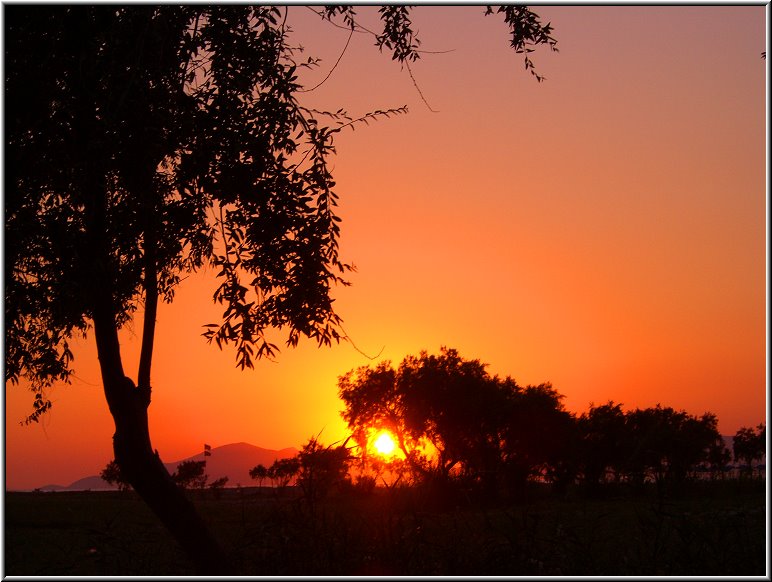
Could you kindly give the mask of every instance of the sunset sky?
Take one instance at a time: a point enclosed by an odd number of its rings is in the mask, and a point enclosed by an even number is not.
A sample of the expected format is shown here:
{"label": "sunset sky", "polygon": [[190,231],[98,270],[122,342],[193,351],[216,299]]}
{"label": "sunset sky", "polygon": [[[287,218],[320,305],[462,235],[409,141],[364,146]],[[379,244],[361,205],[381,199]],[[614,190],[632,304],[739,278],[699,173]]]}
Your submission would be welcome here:
{"label": "sunset sky", "polygon": [[[754,6],[538,6],[534,10],[553,25],[560,53],[540,49],[531,56],[546,81],[538,84],[509,47],[506,27],[500,17],[483,15],[484,7],[418,7],[412,15],[425,51],[450,51],[425,55],[411,69],[434,113],[425,105],[406,70],[374,47],[372,37],[356,33],[330,80],[306,96],[309,107],[347,110],[353,116],[407,104],[410,113],[341,133],[333,166],[341,202],[343,258],[356,264],[351,287],[335,289],[337,310],[358,350],[378,358],[372,361],[350,344],[318,349],[309,339],[244,373],[235,367],[235,353],[205,344],[201,325],[217,321],[223,308],[213,305],[214,269],[202,272],[182,282],[173,304],[159,307],[150,417],[152,443],[167,463],[195,454],[207,443],[214,446],[243,441],[267,448],[298,447],[315,434],[326,444],[345,437],[336,378],[355,367],[449,346],[489,364],[489,372],[514,377],[520,385],[550,381],[576,413],[611,399],[628,409],[663,404],[695,414],[715,412],[722,435],[766,421],[766,69],[766,5]],[[101,387],[92,337],[75,345],[75,383],[51,390],[54,407],[37,426],[18,425],[31,410],[32,396],[23,386],[6,387],[6,487],[12,489],[64,484],[99,472],[112,457],[112,423]],[[309,88],[322,80],[340,55],[349,33],[323,22],[306,7],[291,6],[288,20],[308,54],[323,57],[322,67],[302,77]],[[142,329],[140,322],[122,332],[125,367],[135,377]],[[375,8],[360,8],[362,23],[376,29]]]}

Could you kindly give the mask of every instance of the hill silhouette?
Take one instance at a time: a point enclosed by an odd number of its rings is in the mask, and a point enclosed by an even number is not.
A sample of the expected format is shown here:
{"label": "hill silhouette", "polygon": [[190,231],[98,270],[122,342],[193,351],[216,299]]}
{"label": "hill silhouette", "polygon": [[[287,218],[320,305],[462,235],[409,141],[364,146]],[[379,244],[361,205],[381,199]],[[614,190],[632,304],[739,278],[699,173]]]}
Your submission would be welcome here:
{"label": "hill silhouette", "polygon": [[227,476],[229,480],[227,486],[235,487],[236,485],[247,486],[256,484],[249,476],[248,471],[260,463],[267,467],[277,459],[295,456],[299,451],[292,447],[279,450],[264,449],[244,442],[239,442],[212,448],[210,456],[204,457],[203,451],[196,455],[170,463],[165,464],[170,473],[175,471],[178,464],[184,461],[193,460],[198,461],[207,460],[206,472],[210,482],[219,478]]}
{"label": "hill silhouette", "polygon": [[[262,448],[245,442],[239,442],[211,448],[211,456],[204,457],[203,452],[172,462],[165,463],[167,470],[171,473],[175,471],[178,464],[184,461],[191,460],[199,461],[206,459],[207,463],[206,471],[210,482],[216,479],[227,476],[229,480],[226,486],[231,487],[240,486],[250,486],[255,484],[248,474],[249,470],[260,463],[267,467],[277,459],[291,457],[297,454],[298,450],[292,447],[276,450]],[[114,490],[118,488],[103,481],[97,474],[79,479],[67,486],[49,484],[38,489],[42,491]]]}

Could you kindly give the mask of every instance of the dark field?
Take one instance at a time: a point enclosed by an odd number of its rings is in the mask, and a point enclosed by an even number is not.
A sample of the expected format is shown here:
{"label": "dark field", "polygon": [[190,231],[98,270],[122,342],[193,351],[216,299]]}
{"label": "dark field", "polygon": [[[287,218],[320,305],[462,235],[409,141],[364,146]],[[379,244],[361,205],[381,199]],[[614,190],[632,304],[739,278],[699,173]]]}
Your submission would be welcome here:
{"label": "dark field", "polygon": [[[290,490],[280,497],[269,490],[227,489],[217,499],[210,490],[191,494],[222,542],[239,575],[766,575],[766,495],[764,482],[732,481],[718,483],[692,483],[684,490],[660,499],[654,489],[640,491],[616,490],[591,498],[578,490],[557,498],[535,484],[519,502],[479,508],[463,500],[440,503],[437,496],[418,490],[377,491],[371,495],[337,495],[313,506]],[[146,507],[132,492],[60,492],[52,493],[5,493],[4,575],[194,575],[186,559]]]}

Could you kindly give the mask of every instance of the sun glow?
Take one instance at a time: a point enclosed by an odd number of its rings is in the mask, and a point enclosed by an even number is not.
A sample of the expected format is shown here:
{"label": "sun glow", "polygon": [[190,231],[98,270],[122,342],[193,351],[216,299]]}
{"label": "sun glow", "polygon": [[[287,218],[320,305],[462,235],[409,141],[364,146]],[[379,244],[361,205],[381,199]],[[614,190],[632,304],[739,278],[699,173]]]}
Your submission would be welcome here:
{"label": "sun glow", "polygon": [[373,446],[377,452],[379,454],[385,457],[389,456],[395,451],[396,447],[394,441],[388,432],[381,432],[373,442]]}

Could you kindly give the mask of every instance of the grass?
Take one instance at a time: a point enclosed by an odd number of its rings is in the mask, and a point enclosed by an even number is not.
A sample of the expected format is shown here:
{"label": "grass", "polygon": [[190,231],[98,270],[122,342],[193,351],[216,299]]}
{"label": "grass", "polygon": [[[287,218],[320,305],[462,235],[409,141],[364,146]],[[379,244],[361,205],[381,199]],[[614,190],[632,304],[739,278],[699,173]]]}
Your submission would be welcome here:
{"label": "grass", "polygon": [[[441,502],[425,490],[378,490],[372,495],[335,495],[313,506],[289,490],[283,497],[255,489],[227,489],[216,499],[211,491],[193,492],[194,501],[215,531],[240,575],[660,575],[766,575],[766,499],[764,482],[731,481],[716,483],[694,483],[679,493],[662,498],[652,489],[607,491],[605,496],[592,498],[577,489],[559,497],[534,484],[519,501],[479,507],[462,500]],[[52,493],[5,493],[5,575],[185,575],[194,573],[186,559],[143,503],[131,492],[60,492]]]}

